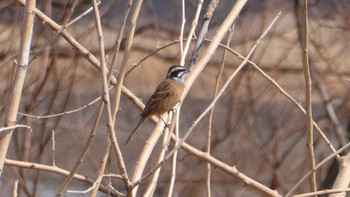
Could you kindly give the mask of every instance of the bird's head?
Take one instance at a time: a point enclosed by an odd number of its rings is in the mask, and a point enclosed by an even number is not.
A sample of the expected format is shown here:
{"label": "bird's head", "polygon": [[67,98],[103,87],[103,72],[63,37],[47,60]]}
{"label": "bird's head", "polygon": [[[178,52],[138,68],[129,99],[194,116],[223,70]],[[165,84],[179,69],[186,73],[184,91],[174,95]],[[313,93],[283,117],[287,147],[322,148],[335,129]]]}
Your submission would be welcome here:
{"label": "bird's head", "polygon": [[184,82],[187,76],[187,74],[191,71],[187,69],[182,66],[178,65],[173,65],[175,66],[170,67],[167,74],[167,79],[171,79],[177,81]]}

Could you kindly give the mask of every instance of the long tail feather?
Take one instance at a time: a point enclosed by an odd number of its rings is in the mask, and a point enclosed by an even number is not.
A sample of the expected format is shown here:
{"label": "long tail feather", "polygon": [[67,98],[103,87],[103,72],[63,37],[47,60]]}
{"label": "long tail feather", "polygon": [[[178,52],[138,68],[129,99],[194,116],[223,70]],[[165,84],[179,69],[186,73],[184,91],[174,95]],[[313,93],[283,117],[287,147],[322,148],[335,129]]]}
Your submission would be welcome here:
{"label": "long tail feather", "polygon": [[144,117],[142,117],[138,123],[137,125],[129,136],[124,144],[124,146],[130,141],[133,135],[134,135],[138,128],[139,128],[146,118]]}

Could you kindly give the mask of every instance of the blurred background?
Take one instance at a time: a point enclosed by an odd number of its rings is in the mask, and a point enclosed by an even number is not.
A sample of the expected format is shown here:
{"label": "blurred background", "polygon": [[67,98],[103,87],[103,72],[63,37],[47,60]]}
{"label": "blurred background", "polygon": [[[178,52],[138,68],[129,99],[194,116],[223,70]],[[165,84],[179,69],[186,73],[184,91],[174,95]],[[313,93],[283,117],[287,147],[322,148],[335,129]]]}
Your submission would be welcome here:
{"label": "blurred background", "polygon": [[[272,84],[251,66],[247,65],[233,81],[215,107],[213,119],[211,155],[229,165],[235,165],[242,173],[283,194],[289,191],[308,170],[306,147],[306,116]],[[349,51],[350,33],[350,1],[309,0],[309,51],[313,82],[312,107],[315,121],[336,148],[349,142],[350,86],[350,55]],[[89,104],[102,94],[100,71],[46,24],[36,18],[32,43],[31,61],[26,78],[19,112],[36,116],[50,115],[70,111]],[[267,36],[261,43],[251,59],[286,91],[303,106],[305,106],[305,86],[302,61],[300,9],[299,0],[249,0],[235,24],[233,36],[230,45],[232,49],[245,56],[259,37],[280,10],[282,15]],[[164,78],[169,67],[180,62],[180,46],[178,42],[181,23],[181,1],[147,0],[143,2],[135,33],[129,68],[137,64],[136,68],[126,76],[124,85],[145,103],[159,82]],[[32,126],[33,134],[20,129],[14,132],[7,157],[9,159],[52,165],[52,130],[54,130],[56,143],[55,162],[58,167],[70,171],[88,138],[97,113],[98,101],[77,112],[48,118],[40,118],[18,115],[18,122]],[[0,7],[0,121],[4,126],[9,91],[19,47],[21,26],[24,14],[24,7],[14,0],[2,0]],[[219,47],[215,54],[197,80],[184,101],[180,119],[180,134],[185,133],[192,123],[211,102],[224,50]],[[52,173],[6,166],[0,181],[0,194],[10,195],[15,179],[19,179],[19,196],[54,196],[65,177]],[[177,173],[174,196],[205,196],[207,171],[205,162],[180,150],[178,158]],[[104,0],[99,5],[102,20],[105,45],[109,64],[128,1]],[[67,24],[91,7],[90,1],[77,1],[77,6],[72,10],[74,0],[52,1],[37,0],[37,8],[60,25]],[[67,27],[67,31],[81,44],[98,58],[99,51],[93,12],[89,13]],[[260,196],[255,191],[245,187],[243,183],[217,169],[212,170],[212,196]],[[106,118],[104,112],[97,133],[78,174],[94,178],[101,158],[107,133]],[[124,142],[138,121],[141,111],[123,95],[116,130],[119,142]],[[129,173],[133,169],[145,142],[153,129],[153,123],[146,121],[128,145],[121,148]],[[222,0],[215,11],[201,53],[205,50],[211,39],[235,3],[231,0]],[[204,119],[192,133],[187,142],[198,149],[205,151],[209,119]],[[318,189],[332,187],[331,161],[317,171]],[[167,195],[171,168],[169,161],[163,167],[155,196]],[[220,83],[221,87],[242,61],[229,52]],[[315,150],[316,164],[332,153],[315,129]],[[188,34],[198,4],[197,0],[185,0],[186,13],[185,38]],[[73,180],[68,189],[86,189],[89,185]],[[112,173],[119,173],[112,153],[108,171]],[[126,38],[121,42],[121,53],[118,57],[118,65],[114,70],[117,77]],[[113,187],[123,190],[123,182],[113,179]],[[199,30],[203,14],[209,1],[204,1],[197,30]],[[307,183],[298,188],[297,193],[310,191]],[[159,153],[160,143],[149,161],[155,161]],[[139,194],[149,183],[142,183]],[[155,49],[165,47],[150,56]],[[150,162],[145,171],[154,165]],[[127,33],[130,27],[128,22],[126,29]],[[112,88],[111,96],[116,92]],[[107,196],[99,192],[98,196]],[[332,109],[335,117],[331,118]]]}

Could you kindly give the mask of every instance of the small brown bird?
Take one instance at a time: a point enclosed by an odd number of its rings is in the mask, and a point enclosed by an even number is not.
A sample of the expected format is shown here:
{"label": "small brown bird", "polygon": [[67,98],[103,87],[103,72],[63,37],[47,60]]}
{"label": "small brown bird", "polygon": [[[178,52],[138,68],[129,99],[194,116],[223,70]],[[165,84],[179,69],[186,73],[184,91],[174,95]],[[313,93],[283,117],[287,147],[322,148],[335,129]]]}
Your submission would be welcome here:
{"label": "small brown bird", "polygon": [[171,110],[179,101],[183,92],[184,88],[184,81],[187,75],[190,71],[179,65],[175,65],[170,67],[168,71],[166,79],[165,79],[160,83],[155,91],[146,104],[144,109],[140,116],[141,118],[137,125],[130,135],[126,141],[124,145],[128,143],[133,135],[134,135],[136,131],[144,121],[147,118],[158,114],[162,114]]}

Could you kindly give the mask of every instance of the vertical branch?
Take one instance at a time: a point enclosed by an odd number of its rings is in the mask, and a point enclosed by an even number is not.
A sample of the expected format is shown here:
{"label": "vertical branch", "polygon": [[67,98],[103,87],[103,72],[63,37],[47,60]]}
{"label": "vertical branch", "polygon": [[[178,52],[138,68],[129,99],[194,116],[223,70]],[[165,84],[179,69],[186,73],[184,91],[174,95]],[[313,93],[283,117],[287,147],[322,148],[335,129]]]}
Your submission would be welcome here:
{"label": "vertical branch", "polygon": [[[116,66],[118,53],[119,53],[120,47],[124,33],[125,28],[129,14],[131,9],[132,3],[134,1],[130,0],[129,0],[127,6],[124,16],[123,22],[117,39],[116,44],[116,48],[114,52],[112,60],[112,64],[111,68],[109,72],[109,76],[112,76],[112,71],[114,66]],[[113,108],[113,118],[114,124],[116,121],[116,116],[119,106],[119,102],[115,102]],[[120,97],[120,94],[116,90],[115,99],[118,100],[116,99]]]}
{"label": "vertical branch", "polygon": [[55,168],[56,165],[55,160],[55,132],[56,131],[52,130],[52,164]]}
{"label": "vertical branch", "polygon": [[[126,46],[124,53],[124,55],[121,62],[121,67],[119,73],[119,75],[116,86],[115,103],[114,107],[115,111],[119,108],[122,89],[126,70],[128,66],[128,64],[130,57],[132,46],[134,36],[136,27],[136,24],[139,14],[143,0],[138,0],[137,2],[130,21],[130,29],[129,33],[127,37]],[[128,190],[128,195],[133,196],[132,190]],[[115,120],[114,125],[118,122]]]}
{"label": "vertical branch", "polygon": [[[191,28],[188,36],[187,39],[184,49],[183,55],[181,57],[181,61],[179,62],[184,63],[185,61],[185,60],[190,44],[192,40],[193,35],[198,23],[199,15],[202,8],[203,2],[203,0],[199,0],[195,16],[192,22]],[[183,65],[185,64],[180,64]]]}
{"label": "vertical branch", "polygon": [[[185,63],[185,57],[183,43],[183,37],[184,27],[186,22],[185,13],[185,2],[186,1],[182,0],[182,23],[179,42],[180,42],[181,57],[180,64],[181,65],[183,66]],[[171,176],[170,182],[169,184],[168,197],[171,197],[172,195],[175,183],[176,175],[176,168],[177,152],[175,152],[172,159]],[[178,111],[173,118],[176,119],[176,123],[174,123],[176,127],[175,130],[175,144],[177,143],[179,136],[179,113],[180,115],[179,111],[181,110],[181,103],[177,108]],[[168,142],[170,141],[166,140],[163,140],[166,142],[162,144],[164,145],[169,144]],[[167,139],[168,137],[167,135],[164,135],[164,139]],[[170,138],[171,134],[172,133],[168,133],[168,134]]]}
{"label": "vertical branch", "polygon": [[[302,11],[301,13],[302,17],[302,46],[303,52],[302,57],[304,73],[306,90],[306,105],[307,127],[307,147],[309,167],[310,169],[314,169],[315,167],[315,160],[313,142],[313,129],[312,106],[312,100],[311,96],[312,92],[312,83],[309,64],[308,53],[308,5],[307,7],[308,2],[307,0],[303,0],[301,5]],[[310,185],[311,191],[315,191],[317,190],[316,185],[316,172],[314,171],[311,176],[310,179]]]}
{"label": "vertical branch", "polygon": [[[171,176],[170,185],[169,183],[168,197],[171,197],[173,193],[175,183],[176,175],[176,168],[177,154],[177,150],[174,154],[172,159]],[[175,145],[178,143],[179,139],[179,129],[180,121],[179,123],[180,118],[181,104],[179,104],[177,108],[177,112],[175,115],[176,123],[175,125],[175,120],[173,124],[175,127]],[[167,140],[167,142],[168,144],[170,139],[171,133],[169,133],[169,134],[169,140]]]}
{"label": "vertical branch", "polygon": [[125,178],[124,180],[123,178],[125,187],[128,188],[129,184],[129,181],[125,165],[122,154],[119,147],[115,133],[113,119],[111,109],[109,91],[108,87],[107,72],[107,68],[105,58],[105,50],[101,22],[98,8],[96,0],[92,0],[93,7],[94,9],[95,19],[98,36],[99,43],[101,71],[102,78],[103,92],[103,100],[106,106],[105,107],[107,115],[109,136],[110,137],[113,148],[116,155],[118,165],[121,175]]}
{"label": "vertical branch", "polygon": [[[126,46],[123,57],[121,63],[121,68],[120,68],[118,80],[116,86],[115,102],[114,109],[113,111],[116,112],[120,105],[120,100],[122,88],[126,70],[128,66],[128,64],[130,57],[132,46],[134,36],[136,27],[136,21],[137,21],[141,6],[143,2],[143,0],[138,0],[136,4],[135,9],[132,14],[132,16],[130,22],[130,29],[129,34],[127,37]],[[116,125],[116,120],[115,123]]]}
{"label": "vertical branch", "polygon": [[[219,0],[211,0],[203,19],[201,30],[198,37],[195,45],[191,55],[190,61],[188,67],[189,70],[193,70],[192,69],[197,62],[198,60],[198,54],[204,39],[206,34],[207,34],[210,21],[213,13],[217,6],[219,2]],[[239,1],[238,4],[239,5],[240,5]]]}
{"label": "vertical branch", "polygon": [[181,1],[182,5],[182,22],[180,32],[179,38],[180,48],[180,52],[181,56],[180,65],[182,65],[183,66],[185,62],[185,58],[182,57],[186,56],[184,54],[183,39],[184,27],[186,22],[185,13],[185,4],[184,0]]}
{"label": "vertical branch", "polygon": [[14,186],[12,192],[12,197],[17,197],[18,195],[18,185],[19,181],[17,178],[14,183]]}
{"label": "vertical branch", "polygon": [[[123,21],[117,40],[115,44],[115,49],[113,54],[111,66],[109,70],[108,77],[108,82],[112,79],[113,73],[113,69],[116,65],[117,61],[117,57],[119,53],[121,42],[123,37],[126,24],[131,8],[132,4],[132,0],[129,0],[125,12]],[[111,141],[109,136],[108,134],[105,144],[105,148],[103,156],[100,162],[99,168],[98,168],[96,176],[96,179],[102,176],[105,170],[110,151]],[[118,109],[117,103],[114,103],[112,114],[112,117],[113,125],[115,125]],[[90,194],[91,197],[96,196],[100,183],[101,182],[97,183],[97,187],[94,188]],[[118,98],[117,94],[115,97]]]}
{"label": "vertical branch", "polygon": [[72,177],[77,170],[86,154],[88,148],[91,143],[96,131],[102,111],[104,104],[106,110],[108,121],[108,128],[110,140],[113,146],[118,162],[118,166],[123,177],[125,177],[124,182],[126,188],[128,188],[128,178],[125,165],[123,159],[122,154],[118,145],[114,129],[114,124],[111,110],[110,105],[110,100],[108,86],[109,80],[106,75],[107,71],[105,57],[104,45],[103,38],[103,34],[100,19],[97,3],[96,1],[92,0],[93,7],[95,14],[96,29],[97,29],[99,45],[100,53],[100,59],[103,90],[103,102],[100,103],[99,112],[94,124],[90,137],[87,142],[82,153],[81,154],[76,164],[70,174],[66,179],[62,185],[58,193],[60,197],[72,179]]}
{"label": "vertical branch", "polygon": [[[11,89],[10,96],[8,112],[6,119],[6,126],[13,126],[17,124],[17,115],[20,102],[22,94],[22,91],[27,70],[29,58],[32,36],[34,21],[34,11],[36,3],[36,0],[27,0],[25,8],[25,15],[24,21],[22,27],[20,49],[19,54],[19,58],[17,63],[17,67],[15,76],[14,83]],[[8,130],[1,133],[0,138],[0,177],[2,173],[6,155],[11,138],[13,130]]]}

